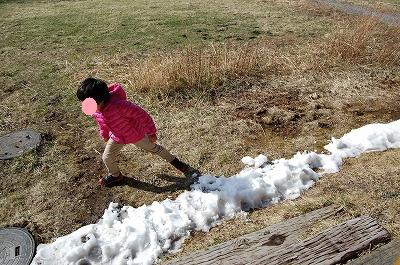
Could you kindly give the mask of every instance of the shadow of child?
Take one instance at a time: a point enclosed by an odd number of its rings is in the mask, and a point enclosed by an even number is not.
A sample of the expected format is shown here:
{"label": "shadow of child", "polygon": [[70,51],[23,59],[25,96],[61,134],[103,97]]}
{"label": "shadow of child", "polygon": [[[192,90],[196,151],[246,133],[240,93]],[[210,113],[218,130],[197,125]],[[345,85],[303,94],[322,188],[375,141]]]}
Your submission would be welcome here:
{"label": "shadow of child", "polygon": [[173,192],[181,190],[186,190],[190,189],[190,185],[193,184],[189,182],[185,179],[163,174],[158,176],[160,177],[160,178],[174,183],[169,185],[160,187],[153,184],[141,181],[134,178],[133,177],[125,176],[124,180],[118,183],[116,183],[112,185],[110,185],[110,187],[121,186],[127,186],[138,189],[155,193],[160,193]]}

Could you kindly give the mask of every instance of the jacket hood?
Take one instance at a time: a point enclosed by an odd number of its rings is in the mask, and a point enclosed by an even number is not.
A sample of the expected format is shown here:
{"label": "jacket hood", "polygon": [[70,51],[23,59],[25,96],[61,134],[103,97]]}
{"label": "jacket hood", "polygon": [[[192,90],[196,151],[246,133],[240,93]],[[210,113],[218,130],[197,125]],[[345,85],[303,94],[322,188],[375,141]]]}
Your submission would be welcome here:
{"label": "jacket hood", "polygon": [[121,85],[117,83],[113,83],[108,86],[108,89],[110,93],[112,98],[116,98],[126,100],[127,98],[126,93]]}

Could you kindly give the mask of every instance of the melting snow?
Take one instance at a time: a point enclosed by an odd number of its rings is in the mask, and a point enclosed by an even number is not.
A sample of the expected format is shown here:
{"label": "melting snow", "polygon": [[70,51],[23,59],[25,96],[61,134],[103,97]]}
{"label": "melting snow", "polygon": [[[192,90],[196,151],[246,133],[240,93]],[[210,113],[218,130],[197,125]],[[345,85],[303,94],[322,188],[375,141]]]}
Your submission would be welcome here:
{"label": "melting snow", "polygon": [[252,208],[260,208],[287,199],[293,199],[299,197],[301,192],[311,187],[320,177],[316,170],[328,173],[334,173],[340,169],[343,159],[357,156],[365,152],[378,151],[400,147],[400,120],[386,124],[371,124],[352,131],[339,139],[332,138],[332,142],[325,147],[331,154],[318,154],[314,152],[304,152],[295,154],[292,158],[275,160],[269,163],[266,155],[260,155],[254,158],[245,156],[242,161],[246,166],[241,172],[228,178],[209,175],[202,176],[196,184],[192,185],[192,190],[182,193],[174,200],[169,199],[136,208],[125,206],[121,207],[115,203],[111,203],[98,223],[85,226],[70,234],[59,238],[53,243],[39,245],[32,265],[73,265],[106,265],[120,265],[153,264],[162,253],[179,248],[180,243],[194,230],[208,231],[211,227],[215,226],[225,218],[231,218]]}

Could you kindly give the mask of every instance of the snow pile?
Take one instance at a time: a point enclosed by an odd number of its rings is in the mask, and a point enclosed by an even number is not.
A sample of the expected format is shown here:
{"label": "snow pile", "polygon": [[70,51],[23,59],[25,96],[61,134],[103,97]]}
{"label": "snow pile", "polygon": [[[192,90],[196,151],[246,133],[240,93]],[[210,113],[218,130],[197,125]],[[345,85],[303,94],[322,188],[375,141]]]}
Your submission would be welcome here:
{"label": "snow pile", "polygon": [[320,177],[316,169],[326,172],[338,172],[344,158],[357,156],[367,151],[378,151],[400,147],[400,120],[387,124],[373,124],[354,130],[337,140],[333,138],[331,143],[325,147],[332,154],[318,154],[314,152],[308,152],[298,153],[290,159],[279,159],[269,163],[266,156],[260,155],[255,158],[245,157],[241,161],[247,165],[239,174],[228,178],[208,175],[200,177],[199,182],[192,186],[192,190],[183,193],[174,200],[166,200],[137,208],[128,206],[120,207],[112,202],[98,223],[86,226],[47,245],[39,245],[36,255],[32,264],[36,265],[69,264],[85,265],[104,264],[116,265],[153,264],[162,253],[179,247],[180,243],[189,235],[190,231],[199,230],[207,231],[212,227],[216,225],[224,218],[230,218],[244,211],[254,208],[258,208],[287,199],[293,199],[299,197],[302,191],[312,186]]}
{"label": "snow pile", "polygon": [[400,119],[391,123],[385,124],[370,124],[355,130],[352,130],[350,133],[346,134],[339,140],[332,138],[332,142],[324,147],[333,154],[340,155],[342,158],[359,156],[362,153],[370,151],[383,151],[390,148],[400,148]]}

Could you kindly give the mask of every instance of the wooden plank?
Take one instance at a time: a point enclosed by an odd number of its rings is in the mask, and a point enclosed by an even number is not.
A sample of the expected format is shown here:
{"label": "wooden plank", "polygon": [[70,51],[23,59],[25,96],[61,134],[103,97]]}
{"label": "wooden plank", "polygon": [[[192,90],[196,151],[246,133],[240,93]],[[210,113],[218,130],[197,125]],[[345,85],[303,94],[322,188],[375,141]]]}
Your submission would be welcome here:
{"label": "wooden plank", "polygon": [[[293,264],[312,265],[326,265],[343,263],[352,258],[356,257],[359,253],[373,245],[390,240],[390,234],[372,218],[367,216],[353,219],[326,230],[315,236],[298,243],[296,243],[286,247],[282,247],[273,253],[267,252],[260,248],[255,253],[243,253],[238,257],[241,261],[233,264],[250,264],[246,262],[251,260],[250,263],[256,265],[266,264],[273,265],[283,264],[288,265]],[[251,258],[243,259],[241,257],[246,257],[245,254],[250,255]]]}
{"label": "wooden plank", "polygon": [[[367,216],[359,218],[353,219],[324,231],[312,237],[301,242],[290,240],[286,242],[287,238],[291,239],[291,236],[287,236],[287,229],[298,233],[295,229],[282,225],[286,230],[266,230],[273,233],[260,234],[256,233],[251,234],[263,242],[256,243],[254,238],[249,239],[250,246],[246,243],[232,248],[233,240],[228,244],[224,243],[203,252],[192,254],[181,259],[170,262],[167,264],[223,264],[236,265],[249,264],[256,265],[260,264],[277,265],[283,264],[288,265],[300,264],[309,265],[325,265],[342,263],[356,256],[362,251],[369,248],[372,245],[389,240],[390,236],[386,230],[377,224],[375,220]],[[222,247],[227,245],[229,249]],[[274,226],[279,227],[279,224]]]}
{"label": "wooden plank", "polygon": [[383,265],[400,265],[400,239],[394,240],[387,244],[380,247],[369,254],[364,256],[359,257],[359,258],[346,263],[346,265],[378,265],[376,264]]}
{"label": "wooden plank", "polygon": [[228,241],[212,247],[207,250],[193,253],[178,260],[174,260],[164,263],[167,264],[185,265],[194,264],[217,264],[216,262],[222,261],[244,249],[256,249],[262,246],[267,251],[271,250],[272,251],[280,245],[287,245],[298,241],[297,237],[303,230],[303,228],[307,227],[319,220],[325,219],[335,214],[344,208],[332,205],[331,205],[285,221],[281,223],[275,224],[263,229],[246,235],[233,240]]}

